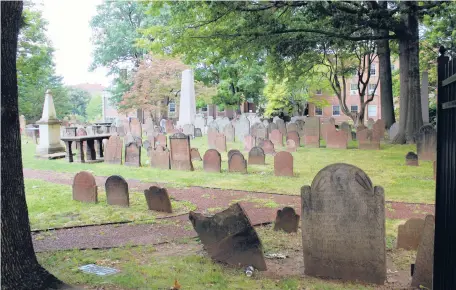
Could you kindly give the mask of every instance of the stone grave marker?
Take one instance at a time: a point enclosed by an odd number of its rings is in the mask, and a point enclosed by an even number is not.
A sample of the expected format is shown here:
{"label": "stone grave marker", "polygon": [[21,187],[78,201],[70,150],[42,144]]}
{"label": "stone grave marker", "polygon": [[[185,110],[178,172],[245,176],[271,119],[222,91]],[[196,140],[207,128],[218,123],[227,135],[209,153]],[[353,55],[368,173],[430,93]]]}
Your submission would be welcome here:
{"label": "stone grave marker", "polygon": [[295,141],[291,139],[290,139],[286,141],[286,147],[288,152],[295,152],[297,151],[297,147]]}
{"label": "stone grave marker", "polygon": [[250,150],[248,160],[248,164],[264,165],[265,163],[265,154],[262,148],[258,147],[254,147]]}
{"label": "stone grave marker", "polygon": [[293,140],[295,143],[296,147],[299,147],[300,141],[300,139],[298,133],[296,131],[292,131],[287,133],[287,138],[285,139],[290,140],[290,139]]}
{"label": "stone grave marker", "polygon": [[215,140],[215,145],[216,149],[220,152],[226,152],[227,150],[226,142],[226,138],[224,134],[222,133],[216,133]]}
{"label": "stone grave marker", "polygon": [[194,161],[201,161],[202,159],[200,155],[199,150],[196,148],[191,148],[191,160]]}
{"label": "stone grave marker", "polygon": [[245,136],[243,140],[244,140],[244,149],[245,151],[249,151],[256,145],[255,138],[249,135]]}
{"label": "stone grave marker", "polygon": [[194,137],[195,133],[195,126],[191,124],[185,124],[183,127],[183,132],[186,136],[187,135],[191,137]]}
{"label": "stone grave marker", "polygon": [[405,158],[406,160],[406,165],[409,166],[419,166],[418,159],[418,155],[413,152],[408,152]]}
{"label": "stone grave marker", "polygon": [[264,154],[271,155],[275,155],[276,151],[275,153],[274,145],[270,140],[266,139],[260,142],[259,147],[263,148]]}
{"label": "stone grave marker", "polygon": [[231,172],[236,172],[247,173],[247,163],[242,154],[240,153],[234,152],[229,159],[228,164],[228,171]]}
{"label": "stone grave marker", "polygon": [[224,132],[224,129],[226,125],[230,124],[230,121],[228,117],[223,117],[221,118],[217,118],[218,128],[219,128],[219,132]]}
{"label": "stone grave marker", "polygon": [[24,115],[20,115],[19,119],[20,127],[20,132],[21,134],[25,134],[26,123],[26,119]]}
{"label": "stone grave marker", "polygon": [[415,137],[417,150],[418,155],[420,160],[427,161],[432,161],[436,160],[436,153],[437,135],[435,130],[432,125],[423,125],[419,130]]}
{"label": "stone grave marker", "polygon": [[235,132],[237,141],[238,140],[244,140],[244,137],[250,134],[250,122],[245,115],[241,115],[238,121],[235,126]]}
{"label": "stone grave marker", "polygon": [[202,115],[198,114],[197,113],[195,120],[195,129],[198,128],[201,130],[206,126],[206,120]]}
{"label": "stone grave marker", "polygon": [[360,149],[373,150],[380,150],[380,140],[378,135],[373,132],[375,131],[368,129],[362,129],[364,130],[357,131],[358,148]]}
{"label": "stone grave marker", "polygon": [[110,205],[115,205],[125,207],[129,207],[129,195],[128,184],[123,177],[117,175],[113,175],[108,177],[105,183],[105,188],[107,199],[107,203]]}
{"label": "stone grave marker", "polygon": [[124,165],[131,166],[140,167],[141,165],[141,147],[135,142],[130,142],[125,144],[125,161]]}
{"label": "stone grave marker", "polygon": [[150,188],[144,191],[144,193],[148,207],[149,210],[159,211],[161,212],[172,213],[172,207],[170,199],[167,191],[165,188],[161,188],[156,186],[151,186]]}
{"label": "stone grave marker", "polygon": [[229,150],[227,155],[228,159],[229,161],[229,159],[233,153],[242,153],[238,150],[236,149],[233,149]]}
{"label": "stone grave marker", "polygon": [[201,128],[195,128],[195,137],[202,137],[203,133],[202,135],[202,131]]}
{"label": "stone grave marker", "polygon": [[165,120],[165,129],[168,135],[169,134],[174,130],[174,125],[172,120]]}
{"label": "stone grave marker", "polygon": [[277,153],[274,157],[274,172],[275,176],[288,176],[292,177],[294,176],[293,171],[293,157],[290,152],[282,151]]}
{"label": "stone grave marker", "polygon": [[269,136],[271,134],[273,130],[278,130],[278,127],[276,123],[272,122],[271,124],[270,122],[267,128]]}
{"label": "stone grave marker", "polygon": [[219,127],[217,122],[215,120],[213,121],[209,123],[208,123],[207,127],[210,128],[214,129],[218,132],[219,131]]}
{"label": "stone grave marker", "polygon": [[151,119],[150,117],[145,120],[145,127],[146,135],[149,136],[153,135],[153,133],[155,130],[155,128],[152,118]]}
{"label": "stone grave marker", "polygon": [[230,123],[224,127],[224,132],[223,130],[225,137],[226,135],[226,142],[235,142],[235,131],[234,126]]}
{"label": "stone grave marker", "polygon": [[[266,119],[265,118],[262,122],[265,128],[268,129],[269,123],[270,122]],[[269,134],[269,131],[268,132]]]}
{"label": "stone grave marker", "polygon": [[412,218],[408,220],[403,225],[399,225],[398,229],[397,242],[397,248],[400,248],[408,250],[417,250],[421,240],[422,234],[424,229],[424,225],[425,221],[419,218]]}
{"label": "stone grave marker", "polygon": [[305,121],[300,119],[299,119],[297,120],[296,121],[297,129],[298,133],[304,130]]}
{"label": "stone grave marker", "polygon": [[170,153],[168,149],[160,145],[157,145],[155,149],[151,150],[150,155],[150,163],[151,167],[156,168],[163,169],[167,170],[170,169]]}
{"label": "stone grave marker", "polygon": [[149,140],[147,140],[143,142],[143,147],[146,151],[147,152],[147,156],[151,157],[150,156],[150,151],[152,148],[151,144]]}
{"label": "stone grave marker", "polygon": [[130,130],[130,123],[128,119],[124,119],[123,121],[122,119],[122,124],[124,135],[128,135],[126,134],[131,133]]}
{"label": "stone grave marker", "polygon": [[203,157],[203,167],[206,172],[215,172],[220,173],[221,171],[221,156],[219,152],[214,149],[210,149],[205,152],[205,153]]}
{"label": "stone grave marker", "polygon": [[137,137],[141,139],[142,139],[142,129],[141,122],[136,118],[131,118],[130,121],[130,133],[131,133],[133,137]]}
{"label": "stone grave marker", "polygon": [[122,153],[123,143],[120,137],[116,136],[112,136],[107,140],[107,144],[105,145],[104,154],[104,160],[106,163],[113,164],[122,164]]}
{"label": "stone grave marker", "polygon": [[287,133],[293,132],[297,132],[298,130],[297,124],[295,123],[287,123]]}
{"label": "stone grave marker", "polygon": [[320,125],[320,134],[322,139],[326,141],[327,139],[327,132],[331,126],[335,126],[328,121],[324,120]]}
{"label": "stone grave marker", "polygon": [[75,175],[73,182],[72,188],[73,200],[84,202],[94,203],[98,203],[97,192],[97,188],[94,176],[90,173],[86,171],[81,171]]}
{"label": "stone grave marker", "polygon": [[427,215],[425,219],[423,233],[417,250],[414,273],[412,277],[411,287],[422,288],[419,286],[425,287],[428,289],[432,289],[433,283],[433,273],[434,251],[434,241],[435,223],[435,219],[433,215]]}
{"label": "stone grave marker", "polygon": [[291,207],[285,207],[281,210],[278,210],[277,213],[274,226],[274,230],[277,231],[282,230],[288,233],[297,232],[299,223],[300,216],[296,214],[295,210]]}
{"label": "stone grave marker", "polygon": [[314,178],[311,187],[303,186],[301,190],[302,207],[301,222],[305,270],[305,274],[311,276],[321,276],[349,281],[361,281],[383,285],[386,278],[385,225],[385,208],[383,187],[373,187],[371,180],[362,170],[352,165],[341,163],[336,163],[323,168]]}
{"label": "stone grave marker", "polygon": [[190,141],[188,136],[182,133],[176,133],[170,137],[170,148],[171,154],[170,159],[171,165],[171,169],[176,170],[193,171],[193,165],[191,160],[190,147]]}
{"label": "stone grave marker", "polygon": [[372,118],[369,118],[367,122],[367,128],[372,130],[373,128],[373,126],[375,122]]}
{"label": "stone grave marker", "polygon": [[389,139],[392,140],[394,139],[397,134],[399,130],[399,124],[395,122],[395,123],[392,124],[388,132],[389,134]]}
{"label": "stone grave marker", "polygon": [[327,131],[327,143],[326,147],[328,148],[335,149],[347,149],[348,143],[348,136],[347,132],[342,130],[337,130],[334,125],[330,125]]}
{"label": "stone grave marker", "polygon": [[340,130],[345,132],[347,135],[347,139],[348,141],[352,140],[352,132],[350,124],[346,122],[342,122],[340,126]]}
{"label": "stone grave marker", "polygon": [[167,145],[167,139],[166,135],[162,134],[158,134],[155,139],[155,146],[159,145],[165,147],[166,149]]}
{"label": "stone grave marker", "polygon": [[278,130],[283,134],[281,135],[286,136],[287,132],[285,124],[283,120],[279,118],[278,118],[273,121],[277,124]]}
{"label": "stone grave marker", "polygon": [[312,147],[316,148],[320,147],[320,121],[319,117],[308,117],[306,120],[304,127],[304,145],[307,147]]}
{"label": "stone grave marker", "polygon": [[385,123],[382,119],[378,119],[373,125],[373,126],[372,130],[378,135],[380,140],[384,140],[385,132]]}
{"label": "stone grave marker", "polygon": [[267,130],[263,123],[257,123],[253,124],[250,130],[251,134],[251,136],[256,138],[259,139],[267,139],[268,133],[267,135]]}
{"label": "stone grave marker", "polygon": [[[269,136],[271,141],[274,145],[276,147],[283,147],[283,136],[281,132],[277,129],[275,129],[271,131],[270,136]],[[273,124],[272,122],[271,124]]]}
{"label": "stone grave marker", "polygon": [[218,132],[215,128],[213,128],[209,127],[207,131],[208,143],[208,147],[211,149],[215,149],[216,147],[216,140]]}

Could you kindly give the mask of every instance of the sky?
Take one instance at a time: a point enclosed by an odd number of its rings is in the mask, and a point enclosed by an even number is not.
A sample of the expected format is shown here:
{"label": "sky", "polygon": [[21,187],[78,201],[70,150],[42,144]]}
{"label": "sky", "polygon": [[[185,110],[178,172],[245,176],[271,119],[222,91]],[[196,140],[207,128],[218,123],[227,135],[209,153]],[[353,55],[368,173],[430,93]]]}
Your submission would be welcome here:
{"label": "sky", "polygon": [[92,60],[92,53],[93,47],[91,41],[91,29],[89,24],[90,20],[96,13],[96,6],[102,2],[102,0],[41,0],[43,16],[49,22],[47,34],[51,41],[55,50],[54,55],[54,61],[56,65],[56,71],[58,75],[63,76],[65,84],[72,85],[83,83],[100,84],[108,86],[110,82],[110,78],[106,77],[107,69],[101,68],[93,72],[88,71]]}

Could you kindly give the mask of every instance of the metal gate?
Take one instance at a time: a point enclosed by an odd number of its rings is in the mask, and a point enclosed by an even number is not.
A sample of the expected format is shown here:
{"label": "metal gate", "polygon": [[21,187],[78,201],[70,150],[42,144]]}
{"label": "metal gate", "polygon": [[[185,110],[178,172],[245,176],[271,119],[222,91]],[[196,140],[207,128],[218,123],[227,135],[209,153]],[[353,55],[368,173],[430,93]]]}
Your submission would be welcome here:
{"label": "metal gate", "polygon": [[436,172],[436,193],[435,216],[434,271],[433,290],[439,290],[456,289],[456,58],[450,59],[445,54],[445,49],[441,46],[438,61],[438,81],[437,104],[437,149]]}

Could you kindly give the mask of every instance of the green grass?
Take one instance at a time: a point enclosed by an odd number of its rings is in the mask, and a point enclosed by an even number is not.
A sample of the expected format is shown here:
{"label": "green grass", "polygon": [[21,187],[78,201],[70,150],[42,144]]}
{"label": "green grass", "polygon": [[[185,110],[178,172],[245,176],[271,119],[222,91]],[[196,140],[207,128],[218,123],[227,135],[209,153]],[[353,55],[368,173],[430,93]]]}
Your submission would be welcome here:
{"label": "green grass", "polygon": [[[382,144],[381,150],[377,151],[355,149],[357,143],[352,141],[348,150],[342,150],[322,148],[308,148],[300,147],[297,152],[293,153],[295,177],[274,177],[273,156],[266,156],[266,165],[256,165],[248,166],[248,174],[227,173],[227,153],[222,151],[222,173],[207,173],[203,171],[202,161],[194,161],[195,172],[153,169],[146,165],[147,158],[145,150],[142,151],[142,163],[144,167],[138,168],[100,163],[92,164],[68,163],[65,159],[55,160],[34,159],[35,145],[30,143],[23,143],[23,163],[25,168],[48,170],[61,172],[76,173],[82,170],[92,170],[96,176],[109,176],[115,174],[121,175],[125,178],[136,179],[146,182],[163,182],[177,187],[200,186],[239,190],[254,191],[299,195],[302,185],[310,185],[316,174],[324,167],[333,163],[343,162],[355,165],[365,171],[372,180],[374,185],[382,186],[385,190],[386,200],[410,202],[434,203],[435,197],[435,183],[433,179],[433,169],[432,162],[420,161],[420,167],[405,166],[405,155],[410,151],[416,151],[415,145],[398,145]],[[207,149],[207,137],[191,139],[191,146],[199,149],[202,156]],[[227,143],[229,149],[240,149],[247,159],[248,153],[244,151],[242,143]]]}
{"label": "green grass", "polygon": [[[127,208],[107,205],[106,200],[106,194],[98,188],[98,204],[86,203],[72,200],[72,190],[71,186],[56,184],[39,180],[25,179],[25,189],[30,221],[32,230],[59,227],[125,221],[133,221],[136,223],[153,223],[157,217],[165,215],[158,212],[148,210],[146,201],[143,193],[134,192],[130,192],[130,207]],[[195,210],[197,206],[187,201],[176,201],[172,200],[173,214],[186,213],[191,210]]]}

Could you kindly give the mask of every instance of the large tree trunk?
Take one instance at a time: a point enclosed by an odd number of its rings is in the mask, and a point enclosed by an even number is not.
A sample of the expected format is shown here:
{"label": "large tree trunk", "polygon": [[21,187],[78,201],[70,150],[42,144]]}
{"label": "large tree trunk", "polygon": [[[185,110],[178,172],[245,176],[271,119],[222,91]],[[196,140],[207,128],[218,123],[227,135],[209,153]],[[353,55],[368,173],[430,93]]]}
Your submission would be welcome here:
{"label": "large tree trunk", "polygon": [[1,150],[2,154],[1,167],[1,261],[2,289],[41,289],[62,287],[61,282],[39,265],[34,252],[30,230],[27,206],[25,198],[23,174],[21,155],[21,143],[19,131],[18,100],[18,93],[16,69],[16,60],[17,42],[23,4],[22,2],[3,2],[1,4],[1,36],[2,40],[1,53],[1,92],[2,96],[1,103],[2,110],[1,123]]}
{"label": "large tree trunk", "polygon": [[[391,63],[390,54],[389,39],[377,41],[377,44],[379,63],[380,93],[381,93],[381,117],[384,121],[387,129],[391,126],[395,121],[392,87]],[[388,35],[388,31],[382,31],[379,33]]]}

